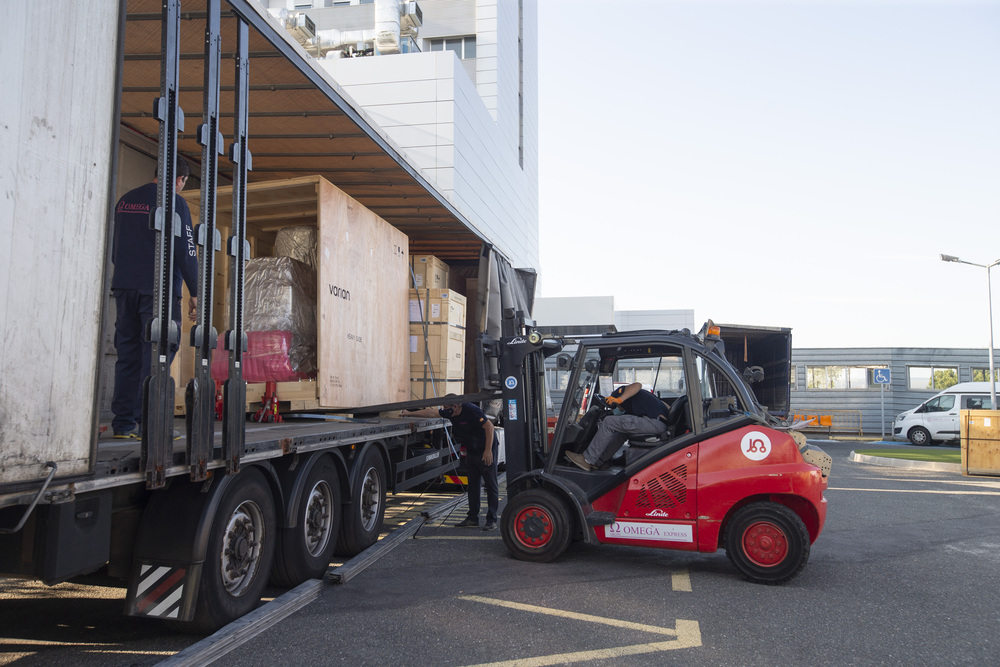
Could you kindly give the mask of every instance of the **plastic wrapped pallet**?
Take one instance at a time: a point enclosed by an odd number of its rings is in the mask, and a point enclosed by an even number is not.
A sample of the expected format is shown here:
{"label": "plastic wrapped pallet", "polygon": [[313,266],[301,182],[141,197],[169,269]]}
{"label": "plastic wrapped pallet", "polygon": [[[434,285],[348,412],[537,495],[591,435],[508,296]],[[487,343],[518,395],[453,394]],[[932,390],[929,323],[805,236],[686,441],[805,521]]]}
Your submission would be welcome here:
{"label": "plastic wrapped pallet", "polygon": [[264,257],[252,259],[247,263],[245,285],[244,331],[251,332],[287,331],[292,335],[288,355],[291,369],[301,376],[314,376],[317,368],[316,357],[316,275],[314,270],[304,263],[289,257]]}
{"label": "plastic wrapped pallet", "polygon": [[304,263],[314,270],[317,266],[317,248],[318,228],[313,225],[301,225],[293,227],[282,228],[277,232],[274,247],[274,255],[281,257],[290,257]]}

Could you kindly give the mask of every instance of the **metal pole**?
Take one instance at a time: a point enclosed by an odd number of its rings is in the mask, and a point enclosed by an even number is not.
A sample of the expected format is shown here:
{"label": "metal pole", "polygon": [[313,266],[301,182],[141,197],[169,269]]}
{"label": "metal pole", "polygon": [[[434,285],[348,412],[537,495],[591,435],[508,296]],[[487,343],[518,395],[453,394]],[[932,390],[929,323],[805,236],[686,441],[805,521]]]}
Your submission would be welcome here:
{"label": "metal pole", "polygon": [[881,435],[881,439],[885,441],[885,421],[884,402],[885,386],[884,382],[881,386],[881,428],[882,426]]}
{"label": "metal pole", "polygon": [[994,368],[993,326],[992,305],[990,270],[997,263],[995,262],[987,267],[988,288],[989,310],[990,341],[989,352],[989,376],[991,400],[991,409],[997,410]]}

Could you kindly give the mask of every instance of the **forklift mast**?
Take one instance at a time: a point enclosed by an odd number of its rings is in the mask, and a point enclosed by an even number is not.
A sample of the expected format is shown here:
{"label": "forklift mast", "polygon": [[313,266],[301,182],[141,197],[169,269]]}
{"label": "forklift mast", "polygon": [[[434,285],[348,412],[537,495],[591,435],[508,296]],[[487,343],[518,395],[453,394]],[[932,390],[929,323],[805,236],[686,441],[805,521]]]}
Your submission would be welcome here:
{"label": "forklift mast", "polygon": [[499,380],[502,386],[502,396],[507,473],[509,479],[542,466],[547,432],[546,407],[546,393],[544,359],[562,348],[561,340],[545,339],[533,328],[534,322],[517,316],[516,332],[502,337],[492,350],[499,358]]}

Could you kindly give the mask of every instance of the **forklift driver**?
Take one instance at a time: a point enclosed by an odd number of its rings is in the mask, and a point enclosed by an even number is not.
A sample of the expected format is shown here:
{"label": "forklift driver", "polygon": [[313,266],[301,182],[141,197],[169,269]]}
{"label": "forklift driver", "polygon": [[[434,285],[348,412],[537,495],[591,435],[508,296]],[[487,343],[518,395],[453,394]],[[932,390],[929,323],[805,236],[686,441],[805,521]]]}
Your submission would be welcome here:
{"label": "forklift driver", "polygon": [[566,452],[567,459],[587,472],[606,464],[631,435],[662,435],[667,429],[666,419],[668,412],[666,405],[652,393],[643,389],[641,383],[637,382],[615,390],[605,401],[612,407],[620,408],[625,414],[609,415],[602,420],[591,443],[582,455],[572,451]]}

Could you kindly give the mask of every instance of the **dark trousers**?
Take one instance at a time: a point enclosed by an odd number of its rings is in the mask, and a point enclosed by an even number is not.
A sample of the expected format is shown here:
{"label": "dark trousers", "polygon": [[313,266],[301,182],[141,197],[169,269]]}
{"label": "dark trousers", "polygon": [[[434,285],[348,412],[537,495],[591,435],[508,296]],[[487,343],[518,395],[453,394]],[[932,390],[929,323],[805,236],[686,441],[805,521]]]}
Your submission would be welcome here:
{"label": "dark trousers", "polygon": [[[130,289],[115,289],[114,293],[116,302],[115,345],[117,352],[117,360],[115,366],[115,382],[111,408],[113,413],[112,428],[114,432],[128,432],[142,422],[142,399],[143,379],[150,375],[151,359],[151,344],[146,338],[146,331],[153,316],[154,298],[152,294]],[[174,307],[175,321],[179,326],[180,299],[175,299]],[[176,350],[171,346],[168,363],[172,363]]]}
{"label": "dark trousers", "polygon": [[482,460],[482,452],[474,453],[467,450],[466,465],[468,484],[468,490],[469,518],[478,520],[481,499],[480,486],[485,486],[487,499],[487,510],[486,519],[487,523],[496,522],[497,518],[499,491],[498,483],[497,462],[499,443],[498,437],[494,436],[492,447],[493,458],[491,466],[486,466]]}

